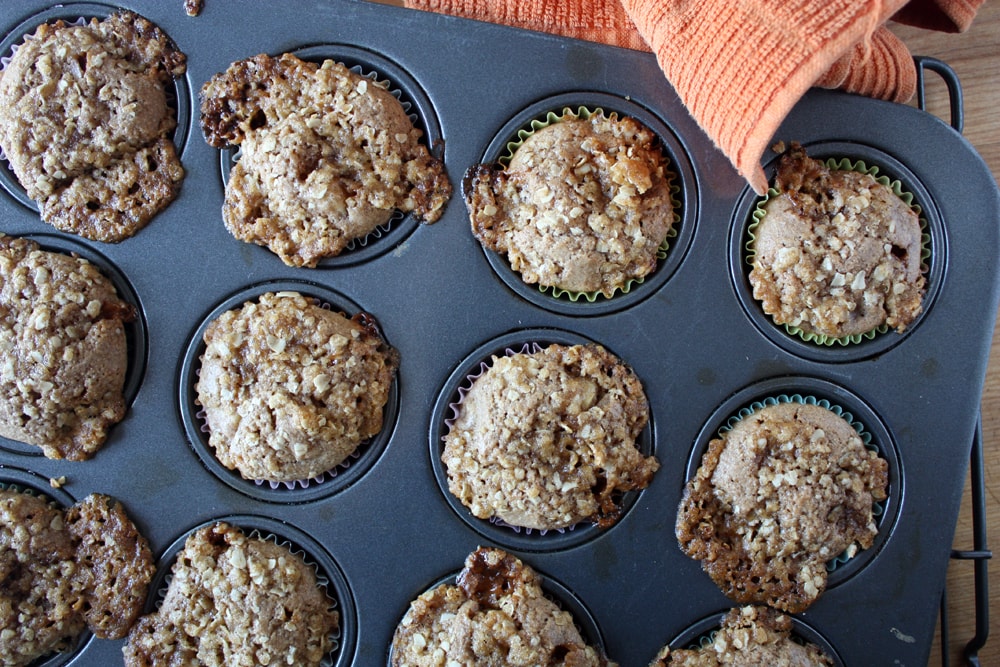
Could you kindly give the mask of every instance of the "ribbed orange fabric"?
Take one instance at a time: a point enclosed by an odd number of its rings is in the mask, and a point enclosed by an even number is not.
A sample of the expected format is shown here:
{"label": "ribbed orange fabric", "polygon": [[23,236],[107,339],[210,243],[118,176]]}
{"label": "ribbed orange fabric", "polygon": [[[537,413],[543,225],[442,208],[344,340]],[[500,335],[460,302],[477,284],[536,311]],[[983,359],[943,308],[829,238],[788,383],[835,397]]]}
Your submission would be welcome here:
{"label": "ribbed orange fabric", "polygon": [[881,25],[890,17],[915,25],[951,31],[966,30],[984,0],[902,0],[404,0],[408,6],[632,48],[653,50],[661,68],[694,118],[757,192],[765,191],[767,183],[759,161],[782,120],[811,85],[841,88],[850,92],[897,101],[909,100],[915,90],[916,72],[906,46]]}

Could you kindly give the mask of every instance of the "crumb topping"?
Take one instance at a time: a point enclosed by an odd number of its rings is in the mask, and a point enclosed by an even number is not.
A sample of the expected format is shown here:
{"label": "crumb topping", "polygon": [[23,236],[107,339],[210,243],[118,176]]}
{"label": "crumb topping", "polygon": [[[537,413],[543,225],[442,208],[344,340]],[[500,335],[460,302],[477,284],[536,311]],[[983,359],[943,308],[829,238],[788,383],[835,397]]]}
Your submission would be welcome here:
{"label": "crumb topping", "polygon": [[802,612],[827,588],[826,562],[846,551],[849,556],[872,545],[878,530],[873,514],[872,503],[887,499],[888,463],[875,452],[867,449],[851,424],[833,412],[817,405],[784,403],[763,408],[738,422],[729,432],[711,442],[695,477],[688,482],[678,513],[675,531],[683,552],[698,561],[725,594],[741,603],[764,603],[790,613]]}
{"label": "crumb topping", "polygon": [[653,132],[629,116],[617,120],[596,113],[586,120],[568,117],[532,133],[516,151],[506,170],[490,164],[471,168],[466,178],[466,200],[474,235],[487,248],[506,254],[512,267],[527,282],[578,292],[600,292],[609,298],[628,281],[648,275],[656,268],[656,254],[673,224],[673,210],[670,197],[666,161]]}
{"label": "crumb topping", "polygon": [[793,627],[791,618],[775,610],[760,606],[747,606],[732,609],[725,617],[712,642],[697,649],[686,648],[674,650],[664,646],[649,667],[720,667],[724,665],[735,667],[758,667],[764,665],[779,667],[821,667],[834,665],[833,660],[814,644],[796,641],[792,636]]}
{"label": "crumb topping", "polygon": [[925,279],[921,272],[921,230],[917,214],[890,189],[867,174],[846,170],[833,170],[806,155],[802,147],[796,145],[781,158],[776,184],[781,194],[769,200],[756,232],[754,264],[749,277],[755,297],[778,324],[788,324],[806,331],[836,337],[862,334],[885,324],[901,332],[921,313]]}
{"label": "crumb topping", "polygon": [[640,382],[631,369],[599,345],[551,345],[540,352],[494,357],[491,367],[476,380],[460,404],[458,417],[444,440],[442,459],[448,469],[449,490],[479,518],[498,517],[510,525],[541,529],[562,528],[588,519],[606,527],[618,519],[621,493],[647,487],[659,465],[655,457],[644,457],[635,444],[648,419],[648,403]]}
{"label": "crumb topping", "polygon": [[206,83],[201,92],[201,123],[207,142],[214,146],[240,145],[243,153],[230,173],[223,213],[227,228],[239,239],[268,247],[290,266],[315,266],[322,258],[339,255],[353,239],[362,238],[381,225],[397,210],[414,214],[430,224],[439,218],[452,191],[442,163],[419,141],[423,133],[413,126],[399,101],[384,87],[328,59],[319,65],[284,54],[278,58],[262,55],[235,63]]}
{"label": "crumb topping", "polygon": [[223,314],[206,328],[204,339],[206,346],[196,390],[210,431],[209,442],[219,460],[228,468],[238,470],[247,479],[290,481],[309,479],[334,468],[382,428],[383,413],[398,362],[397,355],[376,332],[358,321],[326,309],[307,297],[294,292],[265,293],[258,300]]}
{"label": "crumb topping", "polygon": [[456,585],[444,584],[424,593],[414,600],[393,636],[391,666],[396,667],[449,667],[453,665],[508,665],[512,667],[544,666],[616,667],[596,649],[586,644],[570,613],[562,610],[543,594],[540,577],[529,567],[513,556],[494,548],[479,548],[468,557]]}
{"label": "crumb topping", "polygon": [[37,496],[9,489],[0,489],[0,655],[0,663],[13,667],[31,664],[35,659],[55,652],[68,650],[87,627],[98,637],[116,639],[124,637],[142,610],[154,568],[150,549],[119,503],[108,497],[94,494],[65,511]]}
{"label": "crumb topping", "polygon": [[132,236],[177,196],[184,172],[169,136],[177,121],[167,101],[166,87],[186,71],[186,58],[157,26],[132,12],[120,11],[101,21],[94,19],[83,25],[69,25],[62,21],[42,25],[19,47],[0,77],[0,143],[22,187],[39,205],[42,218],[59,229],[97,241],[116,242]]}
{"label": "crumb topping", "polygon": [[40,447],[47,457],[83,460],[92,457],[106,440],[109,427],[124,418],[126,408],[123,389],[127,367],[127,345],[124,324],[135,317],[134,307],[119,298],[112,283],[87,260],[61,253],[45,251],[28,238],[0,237],[0,410],[0,435]]}
{"label": "crumb topping", "polygon": [[255,667],[259,665],[283,665],[316,666],[332,649],[332,636],[339,626],[339,616],[323,588],[319,585],[314,569],[287,547],[262,538],[246,536],[239,528],[221,522],[198,530],[188,538],[173,567],[171,581],[158,611],[141,617],[130,633],[123,649],[126,667],[150,667],[168,664],[196,664],[211,667]]}

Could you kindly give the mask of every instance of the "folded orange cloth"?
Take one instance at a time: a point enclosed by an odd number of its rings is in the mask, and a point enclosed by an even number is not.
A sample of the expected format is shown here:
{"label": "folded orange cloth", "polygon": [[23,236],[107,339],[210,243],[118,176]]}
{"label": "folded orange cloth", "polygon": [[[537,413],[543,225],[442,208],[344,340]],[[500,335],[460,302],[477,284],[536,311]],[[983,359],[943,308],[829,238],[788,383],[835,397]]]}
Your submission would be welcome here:
{"label": "folded orange cloth", "polygon": [[967,29],[983,0],[748,0],[404,0],[407,6],[654,52],[658,62],[690,113],[758,193],[768,187],[760,161],[769,142],[791,108],[811,86],[838,87],[850,92],[897,101],[909,100],[915,90],[916,74],[912,59],[904,44],[882,25],[890,17],[913,25],[955,32]]}

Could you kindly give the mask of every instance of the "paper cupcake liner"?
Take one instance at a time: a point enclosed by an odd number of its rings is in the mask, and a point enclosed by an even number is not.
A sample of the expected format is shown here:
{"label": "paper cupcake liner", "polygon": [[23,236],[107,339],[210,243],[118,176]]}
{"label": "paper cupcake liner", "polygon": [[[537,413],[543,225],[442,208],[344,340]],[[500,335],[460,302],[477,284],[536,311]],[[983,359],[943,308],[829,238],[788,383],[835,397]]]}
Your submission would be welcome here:
{"label": "paper cupcake liner", "polygon": [[[914,194],[904,189],[900,180],[878,175],[881,169],[876,165],[869,165],[863,160],[853,161],[847,158],[829,158],[823,162],[827,168],[840,171],[854,171],[873,176],[877,182],[887,187],[917,214],[921,230],[921,257],[920,272],[926,277],[929,272],[929,259],[931,255],[931,240],[928,222],[920,206],[914,202]],[[883,324],[867,332],[839,337],[804,330],[798,326],[787,324],[782,325],[774,322],[791,336],[796,337],[804,341],[827,347],[835,345],[846,346],[873,339],[889,331],[889,326]],[[756,228],[767,213],[764,207],[768,201],[782,193],[778,190],[772,187],[758,201],[751,215],[753,219],[747,227],[747,239],[744,245],[746,264],[752,267],[755,259]],[[773,322],[773,316],[768,316]]]}
{"label": "paper cupcake liner", "polygon": [[[350,468],[352,464],[363,456],[375,436],[364,440],[342,461],[330,469],[322,472],[312,478],[289,481],[277,481],[258,479],[248,480],[259,487],[268,487],[273,490],[284,489],[290,490],[305,489],[335,480],[339,473],[343,472]],[[207,415],[195,392],[194,404],[198,409],[195,415],[199,432],[204,434],[205,445],[214,453],[216,449],[209,444],[211,429],[206,419]],[[326,310],[333,310],[332,304],[311,296],[313,303]],[[200,377],[200,366],[195,371],[195,378]],[[345,312],[338,310],[337,312],[347,317]],[[226,468],[238,473],[236,468]],[[379,331],[379,336],[384,340]]]}
{"label": "paper cupcake liner", "polygon": [[[506,143],[505,152],[496,160],[505,170],[519,147],[533,134],[543,128],[570,118],[587,120],[594,115],[605,116],[614,121],[620,116],[616,111],[606,115],[602,107],[591,108],[581,105],[575,110],[565,106],[559,114],[554,111],[548,111],[543,118],[531,120],[528,126],[517,131],[517,138]],[[673,223],[665,238],[656,251],[657,264],[666,259],[672,241],[678,236],[678,228],[682,219],[681,211],[680,188],[675,170],[671,168],[671,158],[664,153],[666,179],[668,183],[671,200]],[[607,297],[601,291],[581,292],[565,290],[555,286],[538,286],[538,291],[557,299],[565,299],[576,304],[581,298],[590,303],[613,298],[620,294],[627,294],[635,287],[644,283],[646,276],[628,279],[622,286],[615,287],[611,297]]]}
{"label": "paper cupcake liner", "polygon": [[[722,437],[738,423],[765,408],[780,404],[793,403],[812,405],[827,409],[847,421],[861,439],[866,449],[875,453],[884,458],[883,453],[871,434],[862,423],[856,420],[853,414],[841,406],[826,399],[796,393],[775,395],[756,401],[741,409],[727,420],[717,431],[718,436]],[[832,573],[856,556],[862,550],[855,545],[851,545],[846,550],[827,561],[826,568],[828,573]],[[887,500],[873,502],[872,507],[873,517],[877,524],[885,514]]]}
{"label": "paper cupcake liner", "polygon": [[[322,589],[325,596],[330,603],[328,609],[339,611],[340,605],[335,596],[331,595],[331,581],[319,564],[304,550],[296,544],[281,536],[255,528],[245,530],[243,526],[238,526],[231,524],[243,531],[247,538],[266,540],[278,546],[285,548],[294,555],[298,556],[314,574],[317,586]],[[172,569],[178,555],[189,537],[205,526],[204,525],[194,529],[184,536],[184,541],[174,555],[165,571],[161,584],[156,590],[153,601],[152,610],[158,612],[173,579]],[[336,655],[340,648],[340,640],[342,636],[341,624],[344,618],[341,618],[337,629],[330,635],[331,647],[320,663],[320,667],[332,667],[336,662]]]}

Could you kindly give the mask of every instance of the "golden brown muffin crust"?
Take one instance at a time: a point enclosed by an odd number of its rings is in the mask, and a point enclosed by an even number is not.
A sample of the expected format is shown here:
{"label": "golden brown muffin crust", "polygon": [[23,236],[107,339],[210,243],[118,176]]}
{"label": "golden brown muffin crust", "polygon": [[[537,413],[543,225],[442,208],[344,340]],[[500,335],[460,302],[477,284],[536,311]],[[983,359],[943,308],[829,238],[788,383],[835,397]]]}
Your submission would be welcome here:
{"label": "golden brown muffin crust", "polygon": [[778,194],[764,205],[766,213],[756,228],[754,246],[754,265],[749,277],[754,296],[778,324],[788,324],[810,332],[836,337],[863,334],[885,324],[901,332],[921,313],[925,279],[921,272],[922,232],[917,214],[890,189],[867,174],[846,170],[834,170],[807,156],[802,147],[795,145],[780,160],[777,178]]}
{"label": "golden brown muffin crust", "polygon": [[586,644],[570,613],[562,610],[543,594],[540,577],[528,566],[500,549],[481,547],[469,555],[455,585],[443,584],[421,595],[413,602],[393,635],[391,666],[396,667],[436,667],[453,664],[489,667],[556,667],[617,667],[596,649]]}
{"label": "golden brown muffin crust", "polygon": [[288,265],[313,267],[323,258],[339,255],[353,239],[362,238],[388,221],[395,210],[412,213],[430,224],[439,218],[452,191],[442,163],[419,141],[422,133],[414,127],[399,101],[382,86],[328,59],[319,65],[285,54],[275,58],[265,54],[233,63],[225,72],[215,75],[201,90],[201,127],[210,146],[240,145],[243,154],[231,170],[223,212],[226,225],[236,238],[268,247]]}
{"label": "golden brown muffin crust", "polygon": [[173,567],[168,589],[158,611],[140,618],[129,635],[123,650],[125,667],[156,667],[164,665],[202,665],[206,667],[255,667],[260,664],[315,666],[332,650],[332,635],[339,626],[339,615],[317,580],[315,570],[287,547],[267,539],[245,535],[239,528],[220,522],[198,530],[188,538]]}
{"label": "golden brown muffin crust", "polygon": [[600,292],[609,297],[630,280],[646,276],[657,267],[657,251],[674,223],[666,163],[653,132],[631,117],[611,118],[595,113],[588,120],[569,117],[533,132],[514,154],[506,170],[490,164],[470,169],[465,196],[474,235],[486,248],[506,254],[512,267],[527,282],[574,292]]}
{"label": "golden brown muffin crust", "polygon": [[867,448],[851,424],[830,410],[816,405],[789,402],[765,407],[744,418],[720,438],[711,441],[695,477],[687,483],[676,521],[676,534],[683,553],[702,562],[703,568],[726,595],[740,603],[764,603],[793,614],[804,610],[825,590],[827,581],[826,563],[846,550],[869,549],[878,533],[871,505],[887,497],[888,463]]}
{"label": "golden brown muffin crust", "polygon": [[296,292],[265,293],[257,300],[225,313],[207,327],[203,337],[206,345],[196,389],[209,429],[209,444],[225,467],[238,470],[245,478],[274,481],[306,480],[331,470],[346,459],[365,440],[377,434],[383,427],[383,413],[398,362],[398,354],[371,328],[364,326],[362,318],[349,319]]}
{"label": "golden brown muffin crust", "polygon": [[126,409],[123,387],[127,368],[127,343],[124,324],[135,317],[134,307],[119,298],[112,283],[86,260],[61,253],[45,251],[29,239],[0,236],[0,356],[0,435],[41,447],[46,457],[84,460],[94,455],[106,440],[108,429],[124,417]]}
{"label": "golden brown muffin crust", "polygon": [[649,406],[640,382],[632,370],[603,347],[596,345],[552,345],[540,351],[493,358],[492,366],[474,382],[459,406],[456,420],[446,436],[442,460],[448,470],[449,490],[479,518],[496,517],[511,525],[539,529],[563,528],[588,519],[606,527],[614,523],[620,514],[620,493],[647,487],[659,465],[655,457],[644,457],[635,444],[649,417]]}
{"label": "golden brown muffin crust", "polygon": [[13,666],[26,665],[41,656],[68,649],[86,627],[100,638],[119,639],[125,636],[142,609],[154,568],[148,544],[118,502],[106,496],[94,494],[66,510],[55,507],[43,498],[11,489],[0,489],[0,659],[1,664]]}
{"label": "golden brown muffin crust", "polygon": [[177,196],[184,173],[169,136],[177,122],[167,101],[166,88],[186,70],[186,58],[157,26],[132,12],[120,11],[101,21],[94,19],[84,25],[68,25],[62,21],[43,25],[21,45],[0,77],[0,143],[20,183],[39,205],[42,218],[59,229],[104,242],[118,242],[133,235]]}

